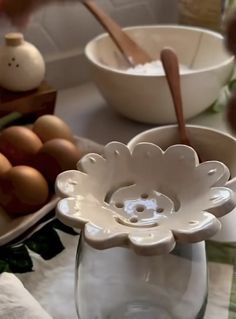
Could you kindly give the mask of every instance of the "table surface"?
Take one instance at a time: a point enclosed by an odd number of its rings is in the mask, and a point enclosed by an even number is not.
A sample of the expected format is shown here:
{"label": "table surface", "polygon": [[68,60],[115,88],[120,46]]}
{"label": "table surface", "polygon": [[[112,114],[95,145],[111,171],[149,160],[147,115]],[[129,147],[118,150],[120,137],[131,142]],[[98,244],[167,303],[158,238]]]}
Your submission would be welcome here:
{"label": "table surface", "polygon": [[[86,137],[103,144],[116,140],[121,142],[126,143],[133,137],[140,132],[155,126],[153,125],[147,125],[130,121],[115,113],[112,109],[108,107],[96,88],[93,84],[89,83],[81,86],[64,90],[59,92],[56,107],[56,114],[62,118],[69,124],[76,135]],[[74,264],[78,238],[60,232],[61,239],[66,248],[63,252],[51,261],[44,261],[37,255],[33,255],[35,272],[19,275],[25,286],[51,315],[55,319],[77,319],[74,304]],[[231,289],[234,270],[234,265],[228,263],[224,265],[214,260],[209,263],[209,277],[210,281],[209,294],[209,302],[206,317],[206,319],[228,319],[229,315],[228,310],[232,294]],[[230,132],[225,122],[223,113],[216,113],[206,112],[187,122],[189,123],[203,125],[219,129],[225,132]]]}

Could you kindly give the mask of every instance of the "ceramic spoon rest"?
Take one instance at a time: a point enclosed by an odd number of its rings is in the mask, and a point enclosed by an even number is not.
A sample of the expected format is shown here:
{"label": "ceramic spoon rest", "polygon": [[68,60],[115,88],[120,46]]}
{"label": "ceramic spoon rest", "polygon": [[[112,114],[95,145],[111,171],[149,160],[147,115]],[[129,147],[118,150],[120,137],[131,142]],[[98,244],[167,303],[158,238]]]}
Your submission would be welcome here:
{"label": "ceramic spoon rest", "polygon": [[57,211],[58,218],[67,225],[84,230],[85,240],[93,247],[97,249],[105,249],[117,246],[124,246],[132,248],[136,253],[144,255],[152,255],[168,253],[174,248],[176,242],[200,242],[214,235],[221,227],[218,218],[232,211],[236,204],[235,192],[225,186],[230,176],[228,168],[222,163],[215,161],[210,161],[199,164],[197,153],[191,147],[183,145],[175,145],[168,148],[165,152],[156,145],[149,143],[143,143],[137,144],[132,152],[123,144],[116,142],[112,142],[105,147],[104,156],[96,154],[89,154],[82,158],[78,165],[78,170],[67,171],[59,175],[56,182],[56,192],[62,199],[58,202]]}

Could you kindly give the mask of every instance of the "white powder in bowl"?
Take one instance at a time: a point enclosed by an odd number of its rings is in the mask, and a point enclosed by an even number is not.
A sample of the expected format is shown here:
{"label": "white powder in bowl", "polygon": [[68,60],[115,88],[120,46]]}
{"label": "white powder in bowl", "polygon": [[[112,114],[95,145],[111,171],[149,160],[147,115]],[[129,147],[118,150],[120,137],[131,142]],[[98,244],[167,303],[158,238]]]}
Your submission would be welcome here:
{"label": "white powder in bowl", "polygon": [[[138,65],[132,68],[127,69],[126,72],[126,73],[130,74],[145,75],[164,75],[165,73],[162,64],[160,60],[159,60],[148,63],[147,63],[143,65]],[[186,66],[180,64],[180,72],[181,74],[185,74],[193,71],[193,70]]]}

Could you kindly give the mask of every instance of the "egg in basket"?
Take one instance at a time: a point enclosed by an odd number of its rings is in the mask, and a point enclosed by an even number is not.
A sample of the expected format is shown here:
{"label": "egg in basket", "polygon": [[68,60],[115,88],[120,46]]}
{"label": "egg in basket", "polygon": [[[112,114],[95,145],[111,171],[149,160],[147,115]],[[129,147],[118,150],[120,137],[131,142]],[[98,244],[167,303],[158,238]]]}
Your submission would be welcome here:
{"label": "egg in basket", "polygon": [[0,205],[1,209],[0,214],[0,246],[5,244],[14,239],[36,223],[56,206],[57,199],[54,193],[54,183],[57,175],[66,170],[75,169],[77,163],[83,155],[92,151],[101,153],[103,148],[102,146],[88,140],[81,138],[74,137],[71,130],[64,121],[53,115],[43,115],[36,120],[32,127],[15,126],[11,126],[3,130],[0,135]]}

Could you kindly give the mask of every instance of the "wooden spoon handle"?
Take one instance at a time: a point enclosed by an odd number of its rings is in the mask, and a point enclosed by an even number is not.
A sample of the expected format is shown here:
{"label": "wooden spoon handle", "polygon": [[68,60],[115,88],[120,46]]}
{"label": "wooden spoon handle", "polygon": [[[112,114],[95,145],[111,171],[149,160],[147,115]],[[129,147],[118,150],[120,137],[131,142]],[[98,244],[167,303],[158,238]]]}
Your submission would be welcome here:
{"label": "wooden spoon handle", "polygon": [[87,9],[91,12],[104,28],[109,34],[115,43],[126,59],[130,66],[134,66],[138,64],[144,64],[152,61],[151,57],[140,47],[125,33],[119,25],[106,14],[103,10],[99,8],[93,0],[83,0],[82,2]]}
{"label": "wooden spoon handle", "polygon": [[179,65],[178,57],[177,56],[175,52],[170,48],[164,48],[161,52],[161,59],[166,76],[171,93],[178,123],[179,130],[181,141],[183,144],[190,145],[190,144],[186,130],[182,104],[182,100],[180,80]]}
{"label": "wooden spoon handle", "polygon": [[[178,58],[175,52],[170,48],[164,48],[161,53],[161,59],[168,83],[170,89],[177,118],[180,137],[181,143],[189,146],[193,147],[188,136],[186,128],[184,116],[183,111],[183,107],[181,91],[179,64]],[[198,153],[199,163],[203,162],[203,160]]]}

